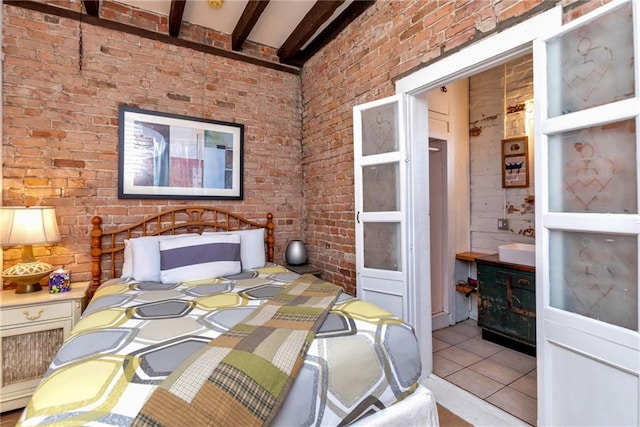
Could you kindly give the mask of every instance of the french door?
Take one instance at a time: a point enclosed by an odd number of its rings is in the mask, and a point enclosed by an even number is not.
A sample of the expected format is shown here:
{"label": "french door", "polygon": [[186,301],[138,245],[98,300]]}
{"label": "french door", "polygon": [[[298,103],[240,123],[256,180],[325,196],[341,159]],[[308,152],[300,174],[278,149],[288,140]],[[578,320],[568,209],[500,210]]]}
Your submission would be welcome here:
{"label": "french door", "polygon": [[639,292],[640,214],[639,210],[640,126],[638,19],[638,0],[613,2],[569,23],[550,36],[534,42],[534,68],[536,145],[536,219],[538,332],[538,424],[553,426],[621,425],[640,426],[640,365]]}
{"label": "french door", "polygon": [[403,96],[398,95],[353,107],[354,129],[354,150],[356,259],[357,293],[359,298],[373,303],[402,318],[410,321],[407,298],[407,229],[406,225],[407,187],[406,141]]}

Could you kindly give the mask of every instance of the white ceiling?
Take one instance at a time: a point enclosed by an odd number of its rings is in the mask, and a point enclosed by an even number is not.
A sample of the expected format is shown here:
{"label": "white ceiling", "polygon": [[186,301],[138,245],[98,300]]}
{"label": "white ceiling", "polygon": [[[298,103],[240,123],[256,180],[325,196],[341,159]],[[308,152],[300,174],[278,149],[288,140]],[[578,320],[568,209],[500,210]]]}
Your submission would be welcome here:
{"label": "white ceiling", "polygon": [[[248,40],[278,49],[286,40],[300,22],[314,5],[317,0],[271,0],[248,36]],[[208,0],[188,0],[185,5],[183,16],[183,22],[188,22],[219,31],[226,34],[232,33],[247,4],[247,0],[223,0],[222,7],[218,8],[211,7]],[[171,4],[170,0],[118,0],[119,2],[145,10],[168,16]],[[354,0],[346,0],[335,12],[327,22],[327,24],[340,14]],[[321,32],[324,26],[316,31],[316,35]]]}

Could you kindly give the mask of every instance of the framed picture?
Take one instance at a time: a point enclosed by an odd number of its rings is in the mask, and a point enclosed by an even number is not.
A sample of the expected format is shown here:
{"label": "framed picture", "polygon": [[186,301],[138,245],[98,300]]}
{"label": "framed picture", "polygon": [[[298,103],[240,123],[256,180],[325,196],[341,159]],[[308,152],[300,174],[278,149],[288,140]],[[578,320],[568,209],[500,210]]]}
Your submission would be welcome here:
{"label": "framed picture", "polygon": [[529,187],[528,152],[528,137],[523,136],[521,137],[511,138],[502,140],[502,187],[505,188]]}
{"label": "framed picture", "polygon": [[243,199],[243,149],[244,125],[190,117],[120,106],[119,111],[119,159],[118,198],[191,199]]}

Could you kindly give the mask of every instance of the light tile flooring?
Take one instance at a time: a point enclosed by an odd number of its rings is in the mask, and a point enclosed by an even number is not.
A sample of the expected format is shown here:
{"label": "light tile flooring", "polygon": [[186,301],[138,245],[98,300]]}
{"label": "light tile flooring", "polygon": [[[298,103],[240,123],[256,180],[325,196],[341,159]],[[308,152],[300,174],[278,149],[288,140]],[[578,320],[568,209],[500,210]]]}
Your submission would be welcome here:
{"label": "light tile flooring", "polygon": [[535,425],[536,419],[537,392],[536,375],[536,358],[482,339],[481,334],[482,330],[477,325],[475,320],[469,319],[450,327],[433,332],[434,371],[436,375],[492,404],[531,425]]}

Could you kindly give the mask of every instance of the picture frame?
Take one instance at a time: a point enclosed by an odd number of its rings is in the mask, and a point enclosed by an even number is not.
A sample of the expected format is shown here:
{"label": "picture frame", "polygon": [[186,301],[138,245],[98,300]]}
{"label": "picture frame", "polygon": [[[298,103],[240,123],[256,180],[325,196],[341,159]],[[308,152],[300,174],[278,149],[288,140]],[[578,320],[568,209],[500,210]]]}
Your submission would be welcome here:
{"label": "picture frame", "polygon": [[191,117],[124,106],[119,106],[119,146],[118,197],[122,199],[220,199],[243,200],[243,159],[244,125],[235,123]]}
{"label": "picture frame", "polygon": [[529,170],[528,147],[528,137],[524,136],[511,138],[501,140],[502,146],[502,188],[522,188],[529,187]]}

